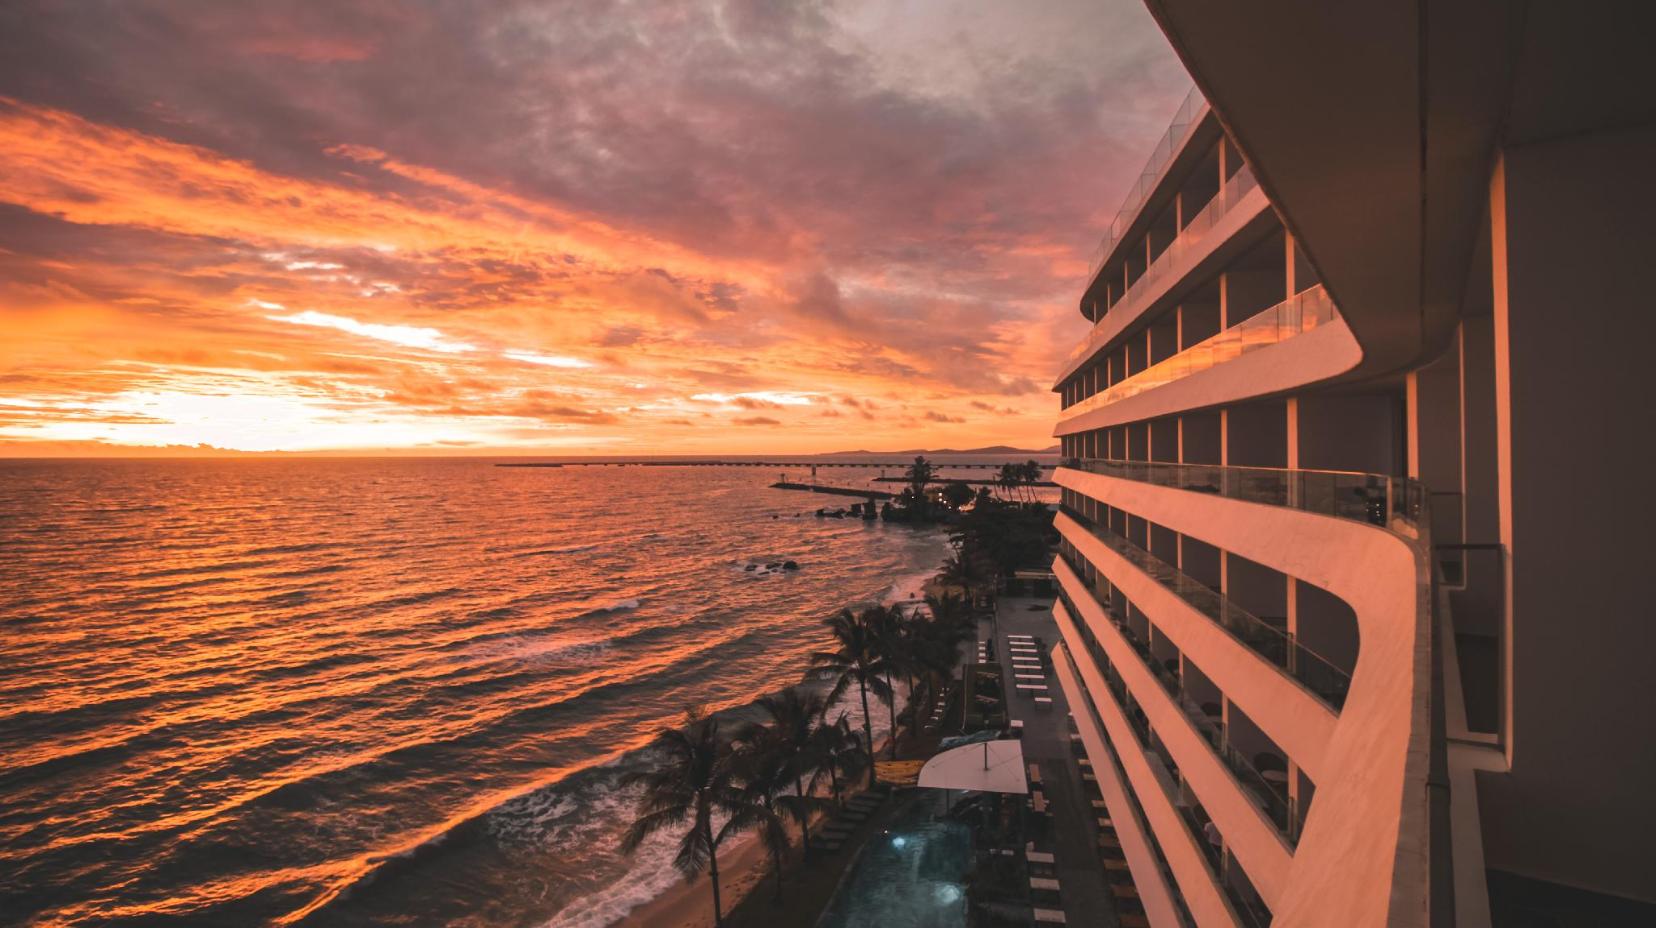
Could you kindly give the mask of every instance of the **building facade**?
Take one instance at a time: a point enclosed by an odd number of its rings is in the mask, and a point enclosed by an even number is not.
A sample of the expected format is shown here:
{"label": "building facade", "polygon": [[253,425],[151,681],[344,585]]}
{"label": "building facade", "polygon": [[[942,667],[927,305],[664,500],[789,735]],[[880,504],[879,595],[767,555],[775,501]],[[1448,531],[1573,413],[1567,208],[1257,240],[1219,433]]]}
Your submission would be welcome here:
{"label": "building facade", "polygon": [[1196,82],[1100,244],[1078,308],[1092,326],[1058,373],[1061,447],[1056,668],[1151,925],[1655,925],[1656,756],[1648,624],[1636,577],[1655,551],[1642,526],[1656,506],[1598,464],[1643,461],[1654,444],[1642,362],[1655,311],[1643,285],[1656,198],[1656,85],[1637,37],[1654,34],[1648,5],[1451,2],[1359,4],[1147,2]]}

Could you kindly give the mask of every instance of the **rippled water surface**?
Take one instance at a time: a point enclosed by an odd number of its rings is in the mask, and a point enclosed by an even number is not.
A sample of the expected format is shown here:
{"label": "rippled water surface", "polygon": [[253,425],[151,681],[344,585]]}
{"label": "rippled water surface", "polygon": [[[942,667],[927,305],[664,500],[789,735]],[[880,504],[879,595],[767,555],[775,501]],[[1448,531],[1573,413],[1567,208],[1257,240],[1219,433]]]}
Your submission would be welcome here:
{"label": "rippled water surface", "polygon": [[[879,598],[934,568],[946,549],[941,533],[808,515],[830,498],[767,489],[775,472],[749,468],[625,467],[505,468],[464,460],[0,462],[0,922],[8,924],[313,924],[604,925],[673,882],[661,844],[624,859],[613,850],[634,798],[614,786],[653,732],[692,702],[732,708],[798,678],[806,655],[823,641],[818,619],[851,601]],[[797,559],[800,572],[745,570],[745,566]]]}

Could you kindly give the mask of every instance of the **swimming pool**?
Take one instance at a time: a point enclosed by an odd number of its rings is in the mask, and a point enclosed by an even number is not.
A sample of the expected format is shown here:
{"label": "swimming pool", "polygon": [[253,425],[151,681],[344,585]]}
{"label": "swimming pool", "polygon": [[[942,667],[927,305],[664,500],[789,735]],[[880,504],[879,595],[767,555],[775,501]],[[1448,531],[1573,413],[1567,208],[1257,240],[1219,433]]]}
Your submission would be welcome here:
{"label": "swimming pool", "polygon": [[869,840],[818,922],[816,928],[960,928],[966,924],[967,904],[964,880],[971,866],[971,840],[969,827],[959,822],[930,822],[934,804],[921,801],[897,820],[888,831]]}

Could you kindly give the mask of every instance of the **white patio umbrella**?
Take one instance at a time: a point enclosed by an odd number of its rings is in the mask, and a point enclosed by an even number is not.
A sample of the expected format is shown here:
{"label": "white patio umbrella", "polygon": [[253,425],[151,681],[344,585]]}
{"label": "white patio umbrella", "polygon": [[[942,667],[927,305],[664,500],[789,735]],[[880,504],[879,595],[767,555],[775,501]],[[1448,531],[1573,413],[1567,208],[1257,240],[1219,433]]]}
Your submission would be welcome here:
{"label": "white patio umbrella", "polygon": [[1026,794],[1028,789],[1021,741],[1008,739],[965,745],[942,752],[932,757],[920,771],[916,785],[921,787],[1001,793]]}

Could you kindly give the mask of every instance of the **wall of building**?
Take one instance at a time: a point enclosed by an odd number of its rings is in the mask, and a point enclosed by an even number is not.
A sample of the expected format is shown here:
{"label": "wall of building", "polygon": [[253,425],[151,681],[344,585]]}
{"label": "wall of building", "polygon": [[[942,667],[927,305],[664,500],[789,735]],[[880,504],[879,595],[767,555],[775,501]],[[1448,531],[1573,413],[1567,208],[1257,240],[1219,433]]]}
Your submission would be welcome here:
{"label": "wall of building", "polygon": [[1655,832],[1656,717],[1651,710],[1651,604],[1645,579],[1651,567],[1653,506],[1645,472],[1653,449],[1649,352],[1656,339],[1649,284],[1656,191],[1649,172],[1656,161],[1656,129],[1646,128],[1566,136],[1507,149],[1493,189],[1496,398],[1499,427],[1501,533],[1509,549],[1511,692],[1510,773],[1481,776],[1488,865],[1496,869],[1638,899],[1656,900],[1650,841]]}

